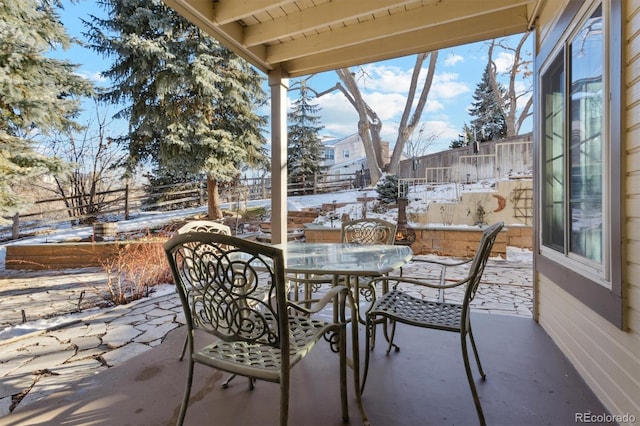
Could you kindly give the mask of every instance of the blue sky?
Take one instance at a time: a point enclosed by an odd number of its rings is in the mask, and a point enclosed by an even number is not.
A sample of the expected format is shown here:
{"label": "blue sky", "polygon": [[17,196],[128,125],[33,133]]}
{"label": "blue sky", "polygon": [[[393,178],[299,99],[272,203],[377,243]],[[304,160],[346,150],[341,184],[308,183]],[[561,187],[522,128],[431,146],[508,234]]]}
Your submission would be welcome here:
{"label": "blue sky", "polygon": [[[427,152],[435,152],[447,149],[451,141],[461,133],[463,125],[471,121],[468,111],[476,85],[480,82],[487,60],[487,43],[480,42],[440,51],[433,85],[422,118],[425,136],[435,135],[436,139],[428,148]],[[360,86],[366,100],[377,113],[383,122],[382,135],[391,145],[395,143],[397,128],[404,105],[415,59],[414,55],[361,66],[368,77]],[[315,102],[321,109],[319,113],[324,129],[322,135],[340,138],[357,132],[357,114],[339,90],[318,98]],[[56,53],[56,57],[63,58],[80,65],[78,72],[101,85],[109,84],[99,74],[109,66],[109,61],[88,49],[74,47],[65,51]],[[61,16],[69,34],[82,39],[83,28],[80,18],[88,19],[89,13],[98,16],[104,15],[102,10],[93,0],[81,0],[74,5],[65,0],[65,8]],[[316,91],[323,91],[333,86],[339,81],[336,73],[332,71],[314,75],[309,83]],[[509,53],[503,51],[494,54],[499,70],[508,69],[513,60]],[[514,48],[521,35],[510,37],[510,45]],[[527,52],[533,51],[531,44],[533,37],[529,37]],[[518,86],[525,89],[531,82],[519,82]],[[294,91],[290,94],[290,102],[294,100],[298,92]],[[529,131],[531,126],[530,122],[523,127],[523,132]],[[424,68],[421,78],[427,74]]]}

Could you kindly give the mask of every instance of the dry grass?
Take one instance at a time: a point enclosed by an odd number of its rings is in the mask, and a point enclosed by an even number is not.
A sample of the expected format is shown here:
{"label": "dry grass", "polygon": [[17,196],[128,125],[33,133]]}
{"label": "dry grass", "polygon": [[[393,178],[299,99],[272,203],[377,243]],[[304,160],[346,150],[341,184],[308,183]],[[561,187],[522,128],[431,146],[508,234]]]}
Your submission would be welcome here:
{"label": "dry grass", "polygon": [[173,282],[170,270],[162,244],[167,238],[155,237],[124,245],[114,256],[102,262],[102,266],[107,274],[106,292],[102,292],[105,301],[110,305],[126,304],[132,301],[148,296],[153,286]]}

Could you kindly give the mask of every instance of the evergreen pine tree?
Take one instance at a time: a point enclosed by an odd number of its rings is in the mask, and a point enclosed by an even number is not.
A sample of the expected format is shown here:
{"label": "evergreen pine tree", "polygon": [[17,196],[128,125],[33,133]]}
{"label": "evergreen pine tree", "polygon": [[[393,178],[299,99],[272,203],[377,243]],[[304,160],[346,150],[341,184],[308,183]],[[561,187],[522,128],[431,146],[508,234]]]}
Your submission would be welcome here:
{"label": "evergreen pine tree", "polygon": [[0,0],[0,98],[0,218],[14,213],[21,207],[22,199],[13,190],[13,186],[26,179],[42,172],[59,170],[63,163],[58,159],[38,154],[36,147],[36,140],[42,141],[54,131],[62,131],[79,127],[74,120],[80,110],[80,97],[92,93],[92,84],[75,73],[77,66],[69,62],[47,57],[51,49],[68,47],[72,42],[59,20],[56,9],[61,4],[55,0]]}
{"label": "evergreen pine tree", "polygon": [[476,87],[473,96],[474,101],[469,111],[470,115],[476,118],[471,121],[471,126],[473,130],[475,139],[481,142],[501,139],[507,135],[507,126],[504,113],[498,101],[498,96],[502,98],[506,97],[506,91],[502,85],[498,83],[499,93],[495,93],[490,83],[492,69],[488,63],[481,80]]}
{"label": "evergreen pine tree", "polygon": [[323,146],[318,134],[323,127],[318,125],[320,118],[317,114],[320,109],[316,104],[310,103],[310,92],[305,80],[298,82],[299,88],[299,97],[293,104],[293,109],[288,115],[289,124],[288,129],[288,171],[289,181],[300,185],[304,193],[313,186],[313,176],[320,172],[320,161],[322,160]]}
{"label": "evergreen pine tree", "polygon": [[451,141],[449,148],[451,149],[463,147],[467,146],[474,141],[473,131],[466,122],[463,126],[463,133],[459,135],[458,139]]}
{"label": "evergreen pine tree", "polygon": [[267,158],[261,131],[267,119],[257,114],[254,109],[266,101],[266,96],[261,86],[262,78],[249,64],[158,0],[103,0],[99,3],[106,10],[108,18],[100,19],[94,16],[87,22],[89,39],[95,51],[116,58],[111,67],[102,74],[114,83],[104,95],[106,99],[125,106],[116,116],[129,119],[129,134],[121,141],[128,146],[131,160],[130,167],[149,162],[168,175],[177,174],[206,175],[208,180],[209,206],[209,218],[219,218],[221,214],[219,203],[218,184],[237,180],[242,167],[266,165]]}
{"label": "evergreen pine tree", "polygon": [[400,193],[407,194],[408,188],[406,181],[400,181],[398,175],[387,175],[377,183],[375,190],[378,194],[378,198],[382,204],[392,204],[397,202],[400,195]]}

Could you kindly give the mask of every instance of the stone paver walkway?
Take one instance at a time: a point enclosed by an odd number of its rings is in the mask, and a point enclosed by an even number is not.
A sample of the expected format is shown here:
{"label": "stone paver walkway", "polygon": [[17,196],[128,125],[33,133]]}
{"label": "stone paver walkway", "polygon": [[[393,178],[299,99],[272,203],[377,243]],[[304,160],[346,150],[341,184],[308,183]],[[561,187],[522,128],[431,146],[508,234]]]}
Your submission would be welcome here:
{"label": "stone paver walkway", "polygon": [[[18,410],[31,402],[64,388],[71,383],[119,364],[161,343],[168,332],[184,324],[184,317],[176,292],[170,291],[118,307],[97,309],[90,307],[103,303],[99,290],[106,280],[105,274],[98,269],[57,271],[0,271],[0,328],[19,324],[25,319],[29,321],[46,319],[63,314],[74,314],[67,323],[56,322],[52,328],[0,341],[0,417],[7,415],[11,410]],[[486,268],[478,295],[474,303],[474,309],[491,313],[532,316],[532,273],[530,261],[506,261],[491,259]],[[417,272],[418,265],[410,264],[403,269],[404,274],[409,275]],[[447,300],[457,300],[461,294],[452,291]],[[459,278],[453,274],[447,277],[453,279]]]}

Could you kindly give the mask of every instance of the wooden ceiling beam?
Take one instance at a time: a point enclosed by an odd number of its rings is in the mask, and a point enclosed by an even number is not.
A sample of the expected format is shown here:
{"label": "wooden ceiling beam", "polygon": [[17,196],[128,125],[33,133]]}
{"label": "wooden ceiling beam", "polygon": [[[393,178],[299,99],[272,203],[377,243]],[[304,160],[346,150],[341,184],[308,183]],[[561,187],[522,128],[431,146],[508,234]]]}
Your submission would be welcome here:
{"label": "wooden ceiling beam", "polygon": [[[289,73],[292,78],[352,66],[365,64],[409,55],[463,45],[468,43],[504,37],[525,32],[528,24],[525,15],[518,14],[514,15],[508,11],[493,14],[489,16],[475,17],[458,22],[453,22],[412,32],[393,36],[383,42],[371,41],[326,52],[319,53],[283,62],[282,67]],[[359,63],[353,62],[356,57]]]}
{"label": "wooden ceiling beam", "polygon": [[247,48],[237,41],[241,38],[242,28],[238,24],[233,23],[223,26],[214,25],[212,17],[213,11],[212,0],[162,0],[165,4],[175,10],[182,16],[219,41],[262,71],[267,72],[273,68],[266,60],[266,50],[265,46],[258,46]]}
{"label": "wooden ceiling beam", "polygon": [[333,0],[329,3],[324,3],[312,8],[307,9],[246,28],[244,44],[250,46],[266,43],[312,31],[330,25],[336,25],[344,21],[355,19],[364,15],[370,15],[391,8],[395,8],[416,2],[416,0],[370,0],[364,1],[342,0]]}
{"label": "wooden ceiling beam", "polygon": [[467,5],[463,12],[458,8],[438,6],[437,14],[434,6],[425,6],[419,9],[412,9],[408,12],[389,15],[351,26],[338,28],[330,31],[274,45],[268,47],[266,60],[271,63],[283,62],[306,56],[311,52],[316,53],[328,52],[335,49],[384,40],[386,45],[388,39],[406,33],[414,34],[420,30],[432,27],[440,27],[444,24],[460,22],[458,31],[465,32],[470,30],[462,23],[466,20],[477,18],[482,22],[493,15],[512,20],[503,22],[492,20],[499,28],[514,20],[521,20],[527,21],[527,7],[524,5],[508,8],[489,9],[490,4],[503,6],[507,3],[514,4],[505,0],[487,0],[485,1],[466,1]]}
{"label": "wooden ceiling beam", "polygon": [[219,24],[225,24],[245,18],[262,12],[266,9],[282,6],[293,2],[293,0],[219,0],[216,2],[209,0],[209,2],[213,5],[215,10],[214,17],[214,21]]}

